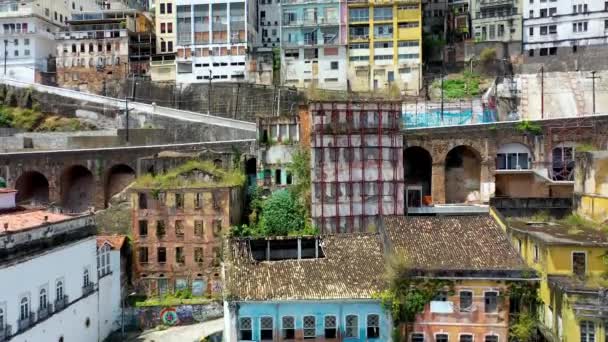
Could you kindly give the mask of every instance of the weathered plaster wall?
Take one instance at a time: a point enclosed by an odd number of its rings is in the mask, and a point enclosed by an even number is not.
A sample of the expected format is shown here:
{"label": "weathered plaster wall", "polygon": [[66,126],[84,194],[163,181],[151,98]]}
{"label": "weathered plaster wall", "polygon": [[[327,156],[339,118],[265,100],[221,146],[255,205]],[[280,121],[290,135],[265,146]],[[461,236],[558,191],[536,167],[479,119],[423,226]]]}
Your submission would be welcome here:
{"label": "weathered plaster wall", "polygon": [[576,160],[574,198],[577,212],[583,216],[598,222],[604,222],[608,220],[608,152],[603,151],[601,152],[590,152],[578,154]]}
{"label": "weathered plaster wall", "polygon": [[159,325],[172,326],[195,324],[222,317],[223,313],[223,309],[221,303],[213,302],[208,304],[201,304],[185,305],[162,307],[164,306],[137,307],[132,310],[137,319],[137,324],[140,329],[148,329],[153,328]]}

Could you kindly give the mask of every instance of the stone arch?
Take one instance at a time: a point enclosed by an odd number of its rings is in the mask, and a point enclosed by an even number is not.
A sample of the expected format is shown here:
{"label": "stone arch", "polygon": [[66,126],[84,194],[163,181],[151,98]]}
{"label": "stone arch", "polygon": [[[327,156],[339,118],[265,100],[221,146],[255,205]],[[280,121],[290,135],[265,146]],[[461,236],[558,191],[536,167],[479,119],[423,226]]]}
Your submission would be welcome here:
{"label": "stone arch", "polygon": [[93,206],[94,202],[95,187],[93,174],[85,167],[81,165],[73,165],[63,170],[60,179],[60,189],[61,205],[66,212],[82,212]]}
{"label": "stone arch", "polygon": [[104,188],[104,206],[107,207],[110,200],[113,196],[120,192],[135,180],[136,173],[129,165],[123,164],[118,164],[113,166],[108,170],[105,181]]}
{"label": "stone arch", "polygon": [[16,197],[17,204],[30,204],[34,205],[45,204],[49,203],[49,183],[47,178],[42,173],[35,171],[26,171],[18,177],[15,183],[15,189],[18,190]]}
{"label": "stone arch", "polygon": [[481,201],[481,166],[482,158],[479,152],[470,146],[460,145],[451,149],[447,154],[445,158],[445,203],[473,203]]}
{"label": "stone arch", "polygon": [[432,165],[433,161],[431,153],[425,148],[418,146],[409,146],[404,151],[404,171],[406,186],[406,192],[405,196],[408,207],[420,207],[423,203],[424,196],[431,196],[432,176]]}

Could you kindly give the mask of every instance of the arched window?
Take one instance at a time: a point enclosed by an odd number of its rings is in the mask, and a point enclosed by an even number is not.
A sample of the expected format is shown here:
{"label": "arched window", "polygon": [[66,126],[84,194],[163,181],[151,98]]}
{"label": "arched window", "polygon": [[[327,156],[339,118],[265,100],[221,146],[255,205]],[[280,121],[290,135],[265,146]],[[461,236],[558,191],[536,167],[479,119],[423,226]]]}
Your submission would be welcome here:
{"label": "arched window", "polygon": [[89,273],[88,269],[85,269],[83,275],[83,286],[85,286],[85,287],[89,285]]}
{"label": "arched window", "polygon": [[47,293],[46,289],[42,289],[41,288],[39,297],[40,301],[40,309],[46,309],[48,305],[47,297]]}
{"label": "arched window", "polygon": [[28,318],[29,318],[30,313],[29,304],[29,300],[27,297],[23,297],[21,300],[20,309],[20,320],[24,320]]}
{"label": "arched window", "polygon": [[569,181],[573,180],[574,175],[574,171],[575,149],[574,144],[562,143],[555,147],[552,151],[552,176],[553,180],[560,181]]}
{"label": "arched window", "polygon": [[525,145],[517,143],[511,143],[502,145],[498,150],[496,161],[496,170],[515,170],[528,169],[530,168],[531,154],[529,150]]}
{"label": "arched window", "polygon": [[62,281],[57,281],[56,286],[56,299],[59,300],[63,299],[64,296],[64,292],[63,285]]}

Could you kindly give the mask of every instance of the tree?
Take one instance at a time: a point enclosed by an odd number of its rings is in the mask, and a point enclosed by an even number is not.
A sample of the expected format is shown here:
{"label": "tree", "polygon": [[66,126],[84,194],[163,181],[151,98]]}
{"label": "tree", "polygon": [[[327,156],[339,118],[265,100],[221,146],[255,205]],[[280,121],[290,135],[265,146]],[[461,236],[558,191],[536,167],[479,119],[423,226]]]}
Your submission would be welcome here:
{"label": "tree", "polygon": [[304,229],[306,226],[306,215],[303,206],[299,204],[289,190],[280,190],[274,192],[265,202],[262,209],[259,225],[264,234],[268,236],[285,235],[289,235]]}
{"label": "tree", "polygon": [[[295,198],[298,200],[308,213],[311,205],[311,156],[310,149],[306,149],[301,147],[292,155],[292,162],[289,168],[293,175],[295,181],[293,185],[291,185],[290,190]],[[308,218],[310,215],[307,215]]]}

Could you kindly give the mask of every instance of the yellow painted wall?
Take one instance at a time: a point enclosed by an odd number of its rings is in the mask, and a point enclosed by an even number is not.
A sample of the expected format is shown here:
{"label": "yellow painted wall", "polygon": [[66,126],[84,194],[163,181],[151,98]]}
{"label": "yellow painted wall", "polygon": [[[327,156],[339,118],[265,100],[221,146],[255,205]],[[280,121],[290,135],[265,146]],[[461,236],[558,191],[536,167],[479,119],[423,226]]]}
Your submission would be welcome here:
{"label": "yellow painted wall", "polygon": [[587,218],[597,222],[605,222],[608,218],[608,197],[604,197],[587,195],[581,195],[579,205],[577,208],[577,213]]}

